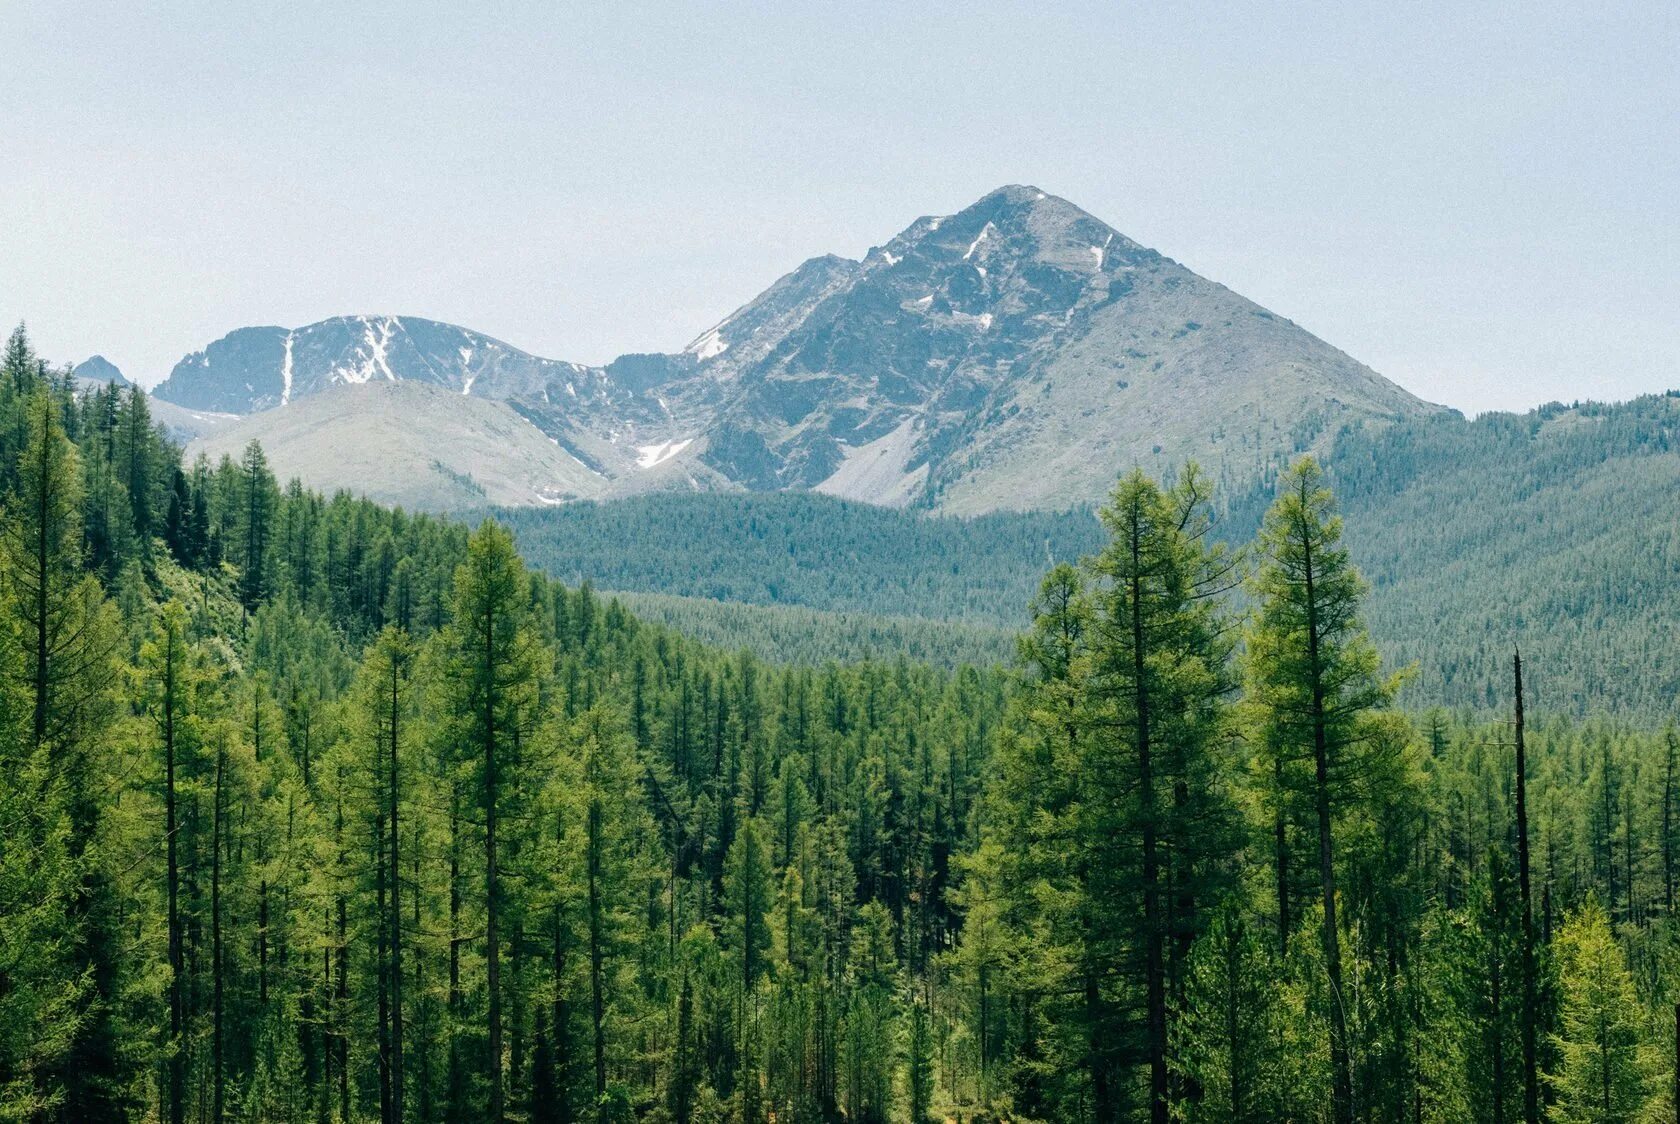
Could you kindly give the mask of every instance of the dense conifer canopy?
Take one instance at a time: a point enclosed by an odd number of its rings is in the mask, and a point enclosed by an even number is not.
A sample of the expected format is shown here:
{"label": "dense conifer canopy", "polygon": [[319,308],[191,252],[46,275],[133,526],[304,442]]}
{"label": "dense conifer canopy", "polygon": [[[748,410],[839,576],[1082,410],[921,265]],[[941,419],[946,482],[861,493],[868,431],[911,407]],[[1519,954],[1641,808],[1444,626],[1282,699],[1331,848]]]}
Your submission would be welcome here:
{"label": "dense conifer canopy", "polygon": [[[1680,974],[1674,905],[1680,865],[1680,740],[1669,727],[1528,709],[1524,824],[1516,822],[1514,727],[1441,711],[1409,711],[1366,621],[1370,594],[1325,475],[1308,459],[1283,475],[1248,552],[1221,546],[1198,472],[1119,480],[1082,560],[1049,558],[1007,666],[767,659],[702,643],[527,567],[502,525],[467,526],[277,482],[256,446],[235,462],[185,464],[131,389],[83,392],[35,359],[21,330],[5,346],[0,385],[0,1118],[23,1120],[543,1121],[1314,1120],[1499,1121],[1671,1119]],[[1484,674],[1514,704],[1509,649]]]}

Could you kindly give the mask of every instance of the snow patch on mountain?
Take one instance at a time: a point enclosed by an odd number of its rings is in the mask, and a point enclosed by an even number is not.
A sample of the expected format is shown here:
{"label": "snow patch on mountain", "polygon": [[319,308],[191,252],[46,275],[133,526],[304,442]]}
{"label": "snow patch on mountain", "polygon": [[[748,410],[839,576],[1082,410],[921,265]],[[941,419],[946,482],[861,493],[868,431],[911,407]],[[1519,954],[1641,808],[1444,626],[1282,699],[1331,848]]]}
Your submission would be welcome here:
{"label": "snow patch on mountain", "polygon": [[296,331],[287,331],[284,343],[284,352],[282,368],[282,393],[280,402],[282,406],[288,404],[292,393],[294,370],[294,346]]}
{"label": "snow patch on mountain", "polygon": [[637,446],[636,465],[642,469],[652,468],[679,454],[690,445],[693,438],[679,440],[674,440],[653,445]]}
{"label": "snow patch on mountain", "polygon": [[1101,247],[1093,245],[1089,248],[1095,259],[1095,268],[1098,273],[1102,271],[1108,249],[1114,237],[1111,232]]}
{"label": "snow patch on mountain", "polygon": [[714,358],[729,349],[729,344],[721,338],[721,330],[729,322],[725,321],[703,334],[686,348],[686,352],[702,362]]}

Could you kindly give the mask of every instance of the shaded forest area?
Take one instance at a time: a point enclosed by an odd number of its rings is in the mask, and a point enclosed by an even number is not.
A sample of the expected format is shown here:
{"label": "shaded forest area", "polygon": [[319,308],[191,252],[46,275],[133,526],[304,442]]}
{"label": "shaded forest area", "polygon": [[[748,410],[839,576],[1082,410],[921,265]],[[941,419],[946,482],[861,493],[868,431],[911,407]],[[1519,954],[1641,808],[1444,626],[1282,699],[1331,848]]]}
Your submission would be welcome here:
{"label": "shaded forest area", "polygon": [[1680,739],[1669,729],[1521,711],[1523,667],[1495,635],[1488,668],[1510,722],[1405,712],[1363,623],[1368,590],[1353,566],[1323,473],[1308,459],[1285,474],[1248,552],[1217,544],[1202,479],[1125,477],[1102,510],[1102,539],[1083,561],[1047,567],[1011,667],[943,670],[901,661],[779,666],[701,644],[527,568],[499,524],[468,528],[276,482],[255,445],[237,462],[183,464],[134,392],[77,389],[34,357],[20,329],[0,365],[0,1117],[22,1120],[568,1121],[675,1120],[1625,1121],[1673,1118],[1680,989]]}

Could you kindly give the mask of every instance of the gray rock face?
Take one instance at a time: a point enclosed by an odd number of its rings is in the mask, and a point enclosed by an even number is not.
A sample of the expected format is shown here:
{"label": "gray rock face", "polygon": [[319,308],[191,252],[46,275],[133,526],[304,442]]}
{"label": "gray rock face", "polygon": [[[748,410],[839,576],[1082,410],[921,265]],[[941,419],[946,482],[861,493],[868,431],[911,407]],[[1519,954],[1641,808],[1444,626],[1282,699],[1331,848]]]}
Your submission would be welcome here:
{"label": "gray rock face", "polygon": [[603,496],[661,488],[815,489],[870,502],[967,512],[1065,506],[1099,499],[1134,464],[1160,472],[1195,457],[1229,488],[1242,487],[1298,451],[1320,446],[1342,428],[1437,410],[1295,325],[1120,234],[1068,202],[1028,186],[997,189],[955,216],[921,218],[858,262],[829,255],[806,262],[675,355],[627,355],[600,369],[542,359],[465,329],[412,318],[347,317],[297,329],[245,328],[182,360],[158,395],[193,408],[244,413],[270,409],[335,386],[382,380],[429,382],[457,392],[502,400],[596,476]]}

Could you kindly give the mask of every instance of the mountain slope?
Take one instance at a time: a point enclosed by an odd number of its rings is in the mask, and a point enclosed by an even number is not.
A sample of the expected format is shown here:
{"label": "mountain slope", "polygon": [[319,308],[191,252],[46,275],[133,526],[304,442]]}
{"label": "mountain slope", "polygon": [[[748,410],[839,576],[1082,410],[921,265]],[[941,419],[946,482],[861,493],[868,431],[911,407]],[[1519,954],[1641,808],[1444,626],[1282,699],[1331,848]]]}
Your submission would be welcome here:
{"label": "mountain slope", "polygon": [[162,425],[172,438],[183,445],[197,438],[238,422],[242,419],[236,414],[189,409],[154,396],[150,398],[149,406],[153,422]]}
{"label": "mountain slope", "polygon": [[456,509],[484,504],[552,504],[601,494],[603,480],[541,433],[504,403],[471,397],[422,383],[378,383],[340,387],[303,398],[284,409],[266,412],[218,428],[187,446],[189,460],[201,452],[216,460],[225,455],[237,458],[250,440],[259,439],[279,480],[298,477],[329,492],[342,489],[380,502],[421,509]]}
{"label": "mountain slope", "polygon": [[1321,445],[1345,425],[1386,424],[1440,412],[1298,327],[1126,237],[1075,206],[1031,187],[1001,187],[954,216],[921,218],[858,262],[830,255],[808,261],[674,355],[628,354],[601,368],[543,359],[468,329],[408,317],[343,317],[300,328],[243,328],[184,358],[156,394],[195,411],[272,412],[337,386],[384,382],[428,383],[470,397],[502,400],[601,479],[603,496],[663,490],[819,491],[864,502],[959,512],[1068,507],[1097,500],[1128,466],[1160,468],[1195,457],[1232,491],[1266,478],[1293,453]]}
{"label": "mountain slope", "polygon": [[1328,473],[1343,506],[1350,548],[1372,588],[1367,619],[1392,666],[1416,665],[1410,699],[1495,708],[1507,700],[1510,650],[1520,644],[1529,673],[1532,704],[1539,710],[1606,710],[1670,721],[1680,692],[1680,670],[1668,656],[1680,624],[1680,395],[1670,393],[1613,405],[1550,406],[1526,413],[1423,419],[1377,431],[1345,433],[1328,454]]}

